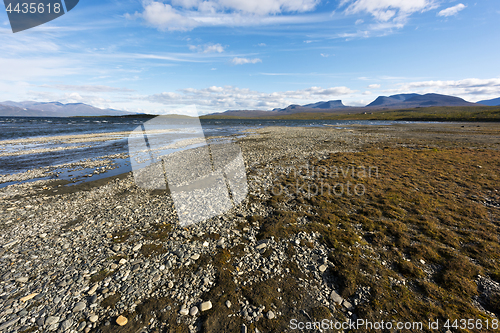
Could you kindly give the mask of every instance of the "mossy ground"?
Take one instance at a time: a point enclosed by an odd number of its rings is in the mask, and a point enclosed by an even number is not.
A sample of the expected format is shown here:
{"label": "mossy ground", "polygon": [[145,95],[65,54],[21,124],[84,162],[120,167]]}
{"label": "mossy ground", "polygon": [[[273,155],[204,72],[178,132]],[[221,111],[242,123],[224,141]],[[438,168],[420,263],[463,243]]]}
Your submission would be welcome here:
{"label": "mossy ground", "polygon": [[[335,154],[324,160],[310,160],[310,166],[324,171],[321,175],[292,176],[284,173],[274,182],[284,188],[298,182],[303,190],[272,196],[267,202],[275,211],[268,217],[252,217],[261,223],[259,238],[287,238],[301,231],[321,233],[321,240],[330,250],[329,258],[336,267],[330,272],[343,297],[353,296],[358,286],[369,286],[371,290],[371,301],[357,308],[357,316],[374,321],[386,320],[419,321],[471,318],[484,319],[489,317],[473,304],[473,297],[479,295],[475,281],[478,275],[487,276],[499,282],[500,247],[499,243],[500,219],[499,208],[493,205],[500,203],[500,154],[497,150],[458,148],[441,149],[422,147],[404,148],[375,145],[362,152]],[[363,195],[338,195],[328,192],[327,183],[333,188],[336,183],[362,184],[365,190]],[[356,167],[355,173],[325,176],[324,170],[347,169]],[[498,315],[498,302],[491,296],[483,305]],[[372,166],[379,172],[368,177],[357,172]],[[311,222],[298,225],[297,220],[304,217]],[[322,187],[326,190],[317,193],[313,190]],[[404,281],[406,284],[395,284],[390,281]],[[307,192],[310,184],[313,191]],[[295,207],[292,211],[285,207]]]}

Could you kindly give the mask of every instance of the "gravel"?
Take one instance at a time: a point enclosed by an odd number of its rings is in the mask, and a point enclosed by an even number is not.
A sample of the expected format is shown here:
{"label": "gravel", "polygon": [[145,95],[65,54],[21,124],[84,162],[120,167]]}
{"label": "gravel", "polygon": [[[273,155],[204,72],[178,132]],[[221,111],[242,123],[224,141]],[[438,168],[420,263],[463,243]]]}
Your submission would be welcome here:
{"label": "gravel", "polygon": [[[323,280],[314,267],[323,273],[328,266],[312,258],[313,251],[326,253],[327,249],[311,234],[299,234],[292,239],[276,241],[272,238],[257,242],[255,237],[259,229],[254,226],[238,229],[236,225],[252,215],[267,215],[269,208],[257,202],[244,202],[223,214],[186,228],[180,227],[172,199],[167,195],[152,193],[136,187],[132,173],[124,176],[109,178],[91,186],[54,187],[47,181],[11,185],[0,189],[0,332],[19,332],[24,327],[33,327],[41,331],[89,331],[103,325],[126,325],[128,319],[119,314],[133,313],[138,305],[151,298],[168,297],[174,301],[179,314],[178,321],[187,324],[191,332],[198,332],[196,321],[200,314],[215,307],[211,300],[201,298],[217,285],[215,267],[211,264],[195,269],[204,257],[213,255],[217,250],[241,245],[244,249],[233,278],[240,285],[259,282],[245,279],[253,272],[262,270],[261,280],[285,275],[287,271],[282,265],[285,260],[294,260],[305,274],[311,274],[313,280],[307,283],[318,302],[328,305],[332,301],[352,310],[355,306],[343,299]],[[297,165],[312,157],[323,158],[334,152],[353,151],[361,146],[363,142],[382,139],[386,136],[332,128],[300,128],[268,127],[239,140],[247,171],[251,172],[261,169],[286,156],[292,157]],[[248,305],[247,300],[241,299],[237,303],[227,300],[221,305],[235,316],[242,316],[248,325],[265,316],[270,320],[280,316],[273,310]],[[248,178],[249,194],[263,199],[271,181],[269,174],[255,172]],[[315,248],[297,246],[297,254],[290,258],[285,252],[287,242],[299,244],[302,239],[314,242]],[[153,237],[164,224],[171,228],[165,236]],[[154,317],[147,332],[162,324]],[[37,170],[22,175],[19,179],[29,179],[28,175],[38,176]],[[106,306],[107,301],[118,297],[114,306]],[[17,177],[11,175],[0,178],[11,181]],[[269,257],[261,256],[264,251],[272,251]],[[326,140],[345,144],[325,144]],[[84,166],[90,165],[91,161],[82,161]],[[243,325],[241,330],[246,332],[247,326]],[[209,311],[208,315],[218,315]]]}

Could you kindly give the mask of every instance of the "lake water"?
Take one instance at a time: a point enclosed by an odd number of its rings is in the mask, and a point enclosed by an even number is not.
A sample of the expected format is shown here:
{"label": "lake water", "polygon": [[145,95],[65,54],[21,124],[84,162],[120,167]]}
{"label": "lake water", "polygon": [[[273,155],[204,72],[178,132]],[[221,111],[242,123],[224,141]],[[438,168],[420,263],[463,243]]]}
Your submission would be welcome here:
{"label": "lake water", "polygon": [[[138,117],[120,118],[110,117],[58,118],[26,117],[0,117],[0,175],[16,174],[39,168],[62,165],[88,159],[96,159],[104,156],[128,153],[128,133],[129,133],[151,119]],[[205,137],[218,136],[228,136],[242,134],[246,130],[256,129],[269,126],[335,126],[339,128],[349,127],[354,124],[371,125],[390,125],[395,123],[388,121],[344,121],[322,120],[263,120],[259,119],[251,120],[227,119],[229,120],[201,120],[201,128]],[[130,171],[130,163],[126,159],[116,160],[116,171],[108,172],[106,176]],[[63,171],[60,175],[63,179],[69,177],[67,172]],[[189,139],[189,130],[181,136]],[[14,182],[4,182],[0,187],[5,186]],[[90,170],[83,170],[82,175]]]}

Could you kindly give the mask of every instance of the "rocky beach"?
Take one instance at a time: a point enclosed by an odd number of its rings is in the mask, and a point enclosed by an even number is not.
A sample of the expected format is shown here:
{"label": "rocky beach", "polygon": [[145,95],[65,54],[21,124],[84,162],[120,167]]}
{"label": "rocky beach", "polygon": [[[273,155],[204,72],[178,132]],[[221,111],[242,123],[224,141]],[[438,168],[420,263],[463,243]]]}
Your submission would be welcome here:
{"label": "rocky beach", "polygon": [[[181,227],[169,190],[146,190],[137,186],[130,172],[70,186],[68,181],[47,179],[10,185],[0,189],[0,332],[291,332],[295,331],[326,332],[372,331],[364,326],[356,330],[348,327],[334,328],[336,323],[353,321],[424,322],[423,330],[387,328],[383,332],[432,332],[426,325],[431,320],[475,319],[491,325],[500,316],[500,126],[494,123],[402,123],[388,126],[264,127],[244,136],[232,137],[241,149],[247,174],[248,194],[242,203],[221,215],[187,227]],[[104,177],[113,159],[128,157],[121,155],[81,162],[82,169],[98,165]],[[16,175],[1,176],[4,182],[26,180],[50,171],[39,169]],[[299,323],[313,323],[309,330],[293,327]],[[455,328],[440,325],[439,332],[456,332]],[[332,329],[313,325],[327,319]],[[86,144],[87,138],[71,138],[78,144]],[[475,327],[463,331],[488,331]]]}

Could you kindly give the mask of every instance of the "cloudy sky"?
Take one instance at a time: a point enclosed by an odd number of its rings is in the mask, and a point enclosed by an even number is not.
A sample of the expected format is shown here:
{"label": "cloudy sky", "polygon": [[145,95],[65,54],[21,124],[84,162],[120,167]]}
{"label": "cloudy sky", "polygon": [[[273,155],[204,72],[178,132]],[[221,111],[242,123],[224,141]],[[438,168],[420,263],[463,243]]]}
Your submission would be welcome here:
{"label": "cloudy sky", "polygon": [[52,22],[13,35],[5,10],[0,10],[0,101],[13,100],[59,101],[65,103],[83,102],[94,106],[150,113],[170,113],[194,105],[201,114],[231,109],[270,109],[325,100],[341,99],[347,105],[367,105],[379,95],[411,92],[452,94],[470,101],[500,97],[500,23],[500,2],[496,0],[469,2],[456,0],[143,0],[82,0],[73,10]]}

